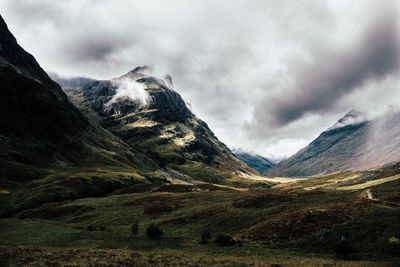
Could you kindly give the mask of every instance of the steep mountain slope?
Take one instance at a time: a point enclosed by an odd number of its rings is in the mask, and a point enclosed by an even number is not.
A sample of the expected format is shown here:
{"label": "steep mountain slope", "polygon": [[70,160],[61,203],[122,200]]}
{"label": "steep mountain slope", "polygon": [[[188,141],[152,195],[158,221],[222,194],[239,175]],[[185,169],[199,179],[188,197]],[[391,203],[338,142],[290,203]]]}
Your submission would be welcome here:
{"label": "steep mountain slope", "polygon": [[[32,56],[19,46],[14,36],[10,33],[4,20],[0,16],[0,83],[2,96],[0,100],[0,193],[1,202],[0,209],[0,215],[8,214],[27,206],[36,205],[46,202],[92,195],[100,195],[125,184],[147,181],[141,174],[158,168],[155,163],[120,140],[107,131],[94,125],[69,101],[59,85],[50,79]],[[92,184],[94,180],[98,182]],[[6,207],[7,203],[12,203]]]}
{"label": "steep mountain slope", "polygon": [[316,139],[307,146],[288,159],[278,164],[267,172],[268,175],[285,176],[305,176],[349,170],[363,170],[400,160],[400,112],[392,110],[373,120],[369,121],[365,119],[362,113],[355,111],[351,111],[342,118],[334,125],[325,131]]}
{"label": "steep mountain slope", "polygon": [[266,158],[260,155],[251,152],[247,152],[241,149],[234,149],[233,151],[238,158],[252,168],[256,170],[261,173],[263,173],[268,170],[272,168],[275,164],[273,162]]}
{"label": "steep mountain slope", "polygon": [[170,78],[165,81],[147,74],[147,67],[137,67],[137,68],[120,77],[111,80],[95,81],[81,87],[81,94],[77,93],[76,89],[67,91],[74,103],[88,113],[105,128],[156,162],[171,178],[185,181],[198,180],[216,183],[221,183],[225,178],[239,176],[243,173],[251,174],[255,172],[238,160],[230,150],[216,138],[205,122],[196,117],[188,108],[182,98],[172,87],[172,83]]}

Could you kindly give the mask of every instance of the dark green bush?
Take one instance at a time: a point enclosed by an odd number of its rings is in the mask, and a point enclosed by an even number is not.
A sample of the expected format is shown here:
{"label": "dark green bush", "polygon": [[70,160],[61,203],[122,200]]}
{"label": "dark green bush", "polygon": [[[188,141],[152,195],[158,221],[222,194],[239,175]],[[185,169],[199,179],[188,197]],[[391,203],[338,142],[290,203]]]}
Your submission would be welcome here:
{"label": "dark green bush", "polygon": [[135,235],[139,234],[139,226],[137,222],[136,222],[132,224],[131,227],[131,235],[133,236],[137,236]]}
{"label": "dark green bush", "polygon": [[335,254],[336,252],[337,257],[344,259],[350,259],[354,257],[354,254],[358,252],[358,250],[353,247],[350,243],[350,242],[345,239],[343,239],[337,243],[334,248]]}
{"label": "dark green bush", "polygon": [[208,232],[203,232],[201,235],[200,245],[201,244],[208,244],[210,239],[212,238],[211,234]]}
{"label": "dark green bush", "polygon": [[237,244],[237,242],[234,238],[233,236],[226,234],[221,234],[219,235],[218,235],[215,241],[215,243],[219,246],[233,246]]}
{"label": "dark green bush", "polygon": [[146,234],[149,239],[156,239],[160,238],[163,234],[163,231],[159,228],[153,224],[149,226],[148,226],[146,230]]}

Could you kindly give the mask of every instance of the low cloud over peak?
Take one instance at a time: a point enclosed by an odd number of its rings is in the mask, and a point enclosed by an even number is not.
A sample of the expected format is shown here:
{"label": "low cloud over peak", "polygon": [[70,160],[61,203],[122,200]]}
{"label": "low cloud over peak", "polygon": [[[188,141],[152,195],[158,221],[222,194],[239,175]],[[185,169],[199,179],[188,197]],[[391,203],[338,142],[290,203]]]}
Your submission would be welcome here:
{"label": "low cloud over peak", "polygon": [[352,46],[340,49],[333,47],[326,49],[310,51],[312,59],[301,64],[295,64],[288,67],[289,84],[283,84],[282,93],[275,100],[267,96],[257,107],[256,118],[259,123],[266,123],[271,126],[279,127],[290,123],[312,113],[323,114],[330,111],[344,97],[354,91],[360,89],[368,82],[378,82],[399,72],[400,62],[400,49],[399,30],[395,14],[386,12],[380,18],[375,21],[359,40],[355,41]]}
{"label": "low cloud over peak", "polygon": [[22,46],[34,55],[42,66],[63,76],[84,76],[99,79],[109,79],[117,76],[136,65],[147,65],[153,67],[155,76],[161,77],[168,72],[173,78],[173,87],[187,101],[191,103],[194,112],[206,122],[219,138],[229,146],[253,150],[261,154],[293,154],[329,127],[350,110],[355,109],[379,114],[389,105],[398,105],[400,99],[399,62],[399,3],[395,0],[370,1],[358,0],[348,2],[333,0],[306,0],[286,1],[276,0],[232,1],[228,0],[214,1],[210,0],[132,1],[125,0],[101,1],[1,0],[0,7],[4,18]]}

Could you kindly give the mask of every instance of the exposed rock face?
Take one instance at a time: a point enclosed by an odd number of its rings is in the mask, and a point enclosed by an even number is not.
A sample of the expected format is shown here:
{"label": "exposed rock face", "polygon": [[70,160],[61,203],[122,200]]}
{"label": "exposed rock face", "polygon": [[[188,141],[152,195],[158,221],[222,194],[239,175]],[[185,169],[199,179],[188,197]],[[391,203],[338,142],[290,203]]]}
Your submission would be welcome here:
{"label": "exposed rock face", "polygon": [[101,125],[135,148],[142,152],[159,164],[160,167],[176,168],[190,175],[189,168],[215,168],[220,179],[231,176],[235,173],[246,172],[252,172],[247,166],[240,162],[226,146],[218,140],[206,124],[192,113],[187,107],[180,95],[170,87],[169,82],[160,79],[146,74],[146,68],[142,67],[137,68],[120,77],[111,80],[101,81],[95,81],[82,86],[82,94],[84,101],[101,119]]}
{"label": "exposed rock face", "polygon": [[[143,69],[139,67],[118,78],[108,81],[96,81],[87,84],[82,87],[84,97],[94,111],[105,117],[116,115],[126,115],[132,113],[138,113],[143,112],[150,113],[146,117],[163,123],[174,122],[183,122],[193,114],[191,113],[178,93],[172,90],[161,80],[136,71],[136,69]],[[132,94],[135,94],[135,88],[130,88],[130,83],[134,84],[131,86],[136,86],[143,87],[136,89],[144,91],[142,93],[147,95],[149,103],[143,103],[140,98],[134,98],[129,94],[129,89],[133,90]],[[110,102],[116,94],[119,88],[128,92],[111,103]]]}
{"label": "exposed rock face", "polygon": [[355,111],[351,111],[307,146],[291,157],[285,160],[266,172],[268,175],[285,176],[306,176],[348,170],[362,170],[393,162],[400,160],[400,113],[396,111],[391,111],[369,122],[362,113]]}

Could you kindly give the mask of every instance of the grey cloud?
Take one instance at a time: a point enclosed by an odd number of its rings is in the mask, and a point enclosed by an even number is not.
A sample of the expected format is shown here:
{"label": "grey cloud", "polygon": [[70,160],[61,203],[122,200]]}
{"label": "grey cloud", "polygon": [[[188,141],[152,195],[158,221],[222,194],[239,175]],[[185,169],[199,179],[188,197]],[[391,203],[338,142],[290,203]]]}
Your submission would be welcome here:
{"label": "grey cloud", "polygon": [[[207,0],[152,0],[140,1],[118,0],[113,1],[87,0],[72,1],[62,0],[0,0],[0,9],[3,16],[22,46],[32,53],[45,69],[56,72],[63,76],[84,76],[99,79],[106,79],[119,76],[139,65],[153,66],[155,75],[162,77],[170,73],[174,83],[174,87],[192,107],[193,111],[205,121],[221,140],[231,146],[240,147],[262,153],[273,151],[279,154],[279,148],[286,154],[292,153],[351,109],[368,106],[378,90],[386,90],[387,82],[382,82],[385,76],[397,69],[398,62],[393,61],[393,47],[389,46],[391,37],[398,44],[388,16],[379,24],[370,19],[371,15],[388,6],[384,0],[372,6],[363,0],[354,0],[350,6],[335,0],[298,0],[294,1],[270,0],[223,0],[219,1]],[[365,38],[356,42],[359,34],[369,26],[377,24],[377,30],[370,29]],[[385,96],[380,103],[383,107],[398,98]],[[392,88],[390,96],[397,90]]]}
{"label": "grey cloud", "polygon": [[288,76],[294,77],[289,87],[283,89],[284,95],[279,95],[278,99],[267,98],[256,108],[256,117],[259,122],[279,127],[299,119],[308,114],[315,113],[320,114],[331,110],[346,95],[358,89],[367,82],[383,80],[388,76],[398,72],[400,65],[400,49],[399,31],[396,13],[386,13],[375,23],[371,23],[372,27],[364,33],[361,39],[352,47],[339,51],[334,48],[317,50],[313,45],[310,49],[312,53],[312,62],[306,62],[289,66]]}
{"label": "grey cloud", "polygon": [[67,40],[67,42],[63,44],[64,52],[69,56],[71,61],[78,62],[84,61],[95,62],[97,63],[102,62],[107,62],[111,57],[129,44],[129,40],[116,36],[112,34],[96,35],[96,33],[92,34],[88,34],[82,33],[78,38]]}
{"label": "grey cloud", "polygon": [[4,1],[4,7],[12,17],[11,19],[16,18],[21,18],[15,22],[19,23],[22,27],[31,28],[38,28],[46,24],[50,24],[58,28],[66,24],[71,18],[70,16],[64,16],[61,14],[68,14],[74,16],[74,12],[70,12],[73,7],[78,4],[71,3],[73,1],[57,1],[57,5],[54,4],[55,1],[49,0],[41,0],[37,1],[27,0],[15,0],[11,1]]}

